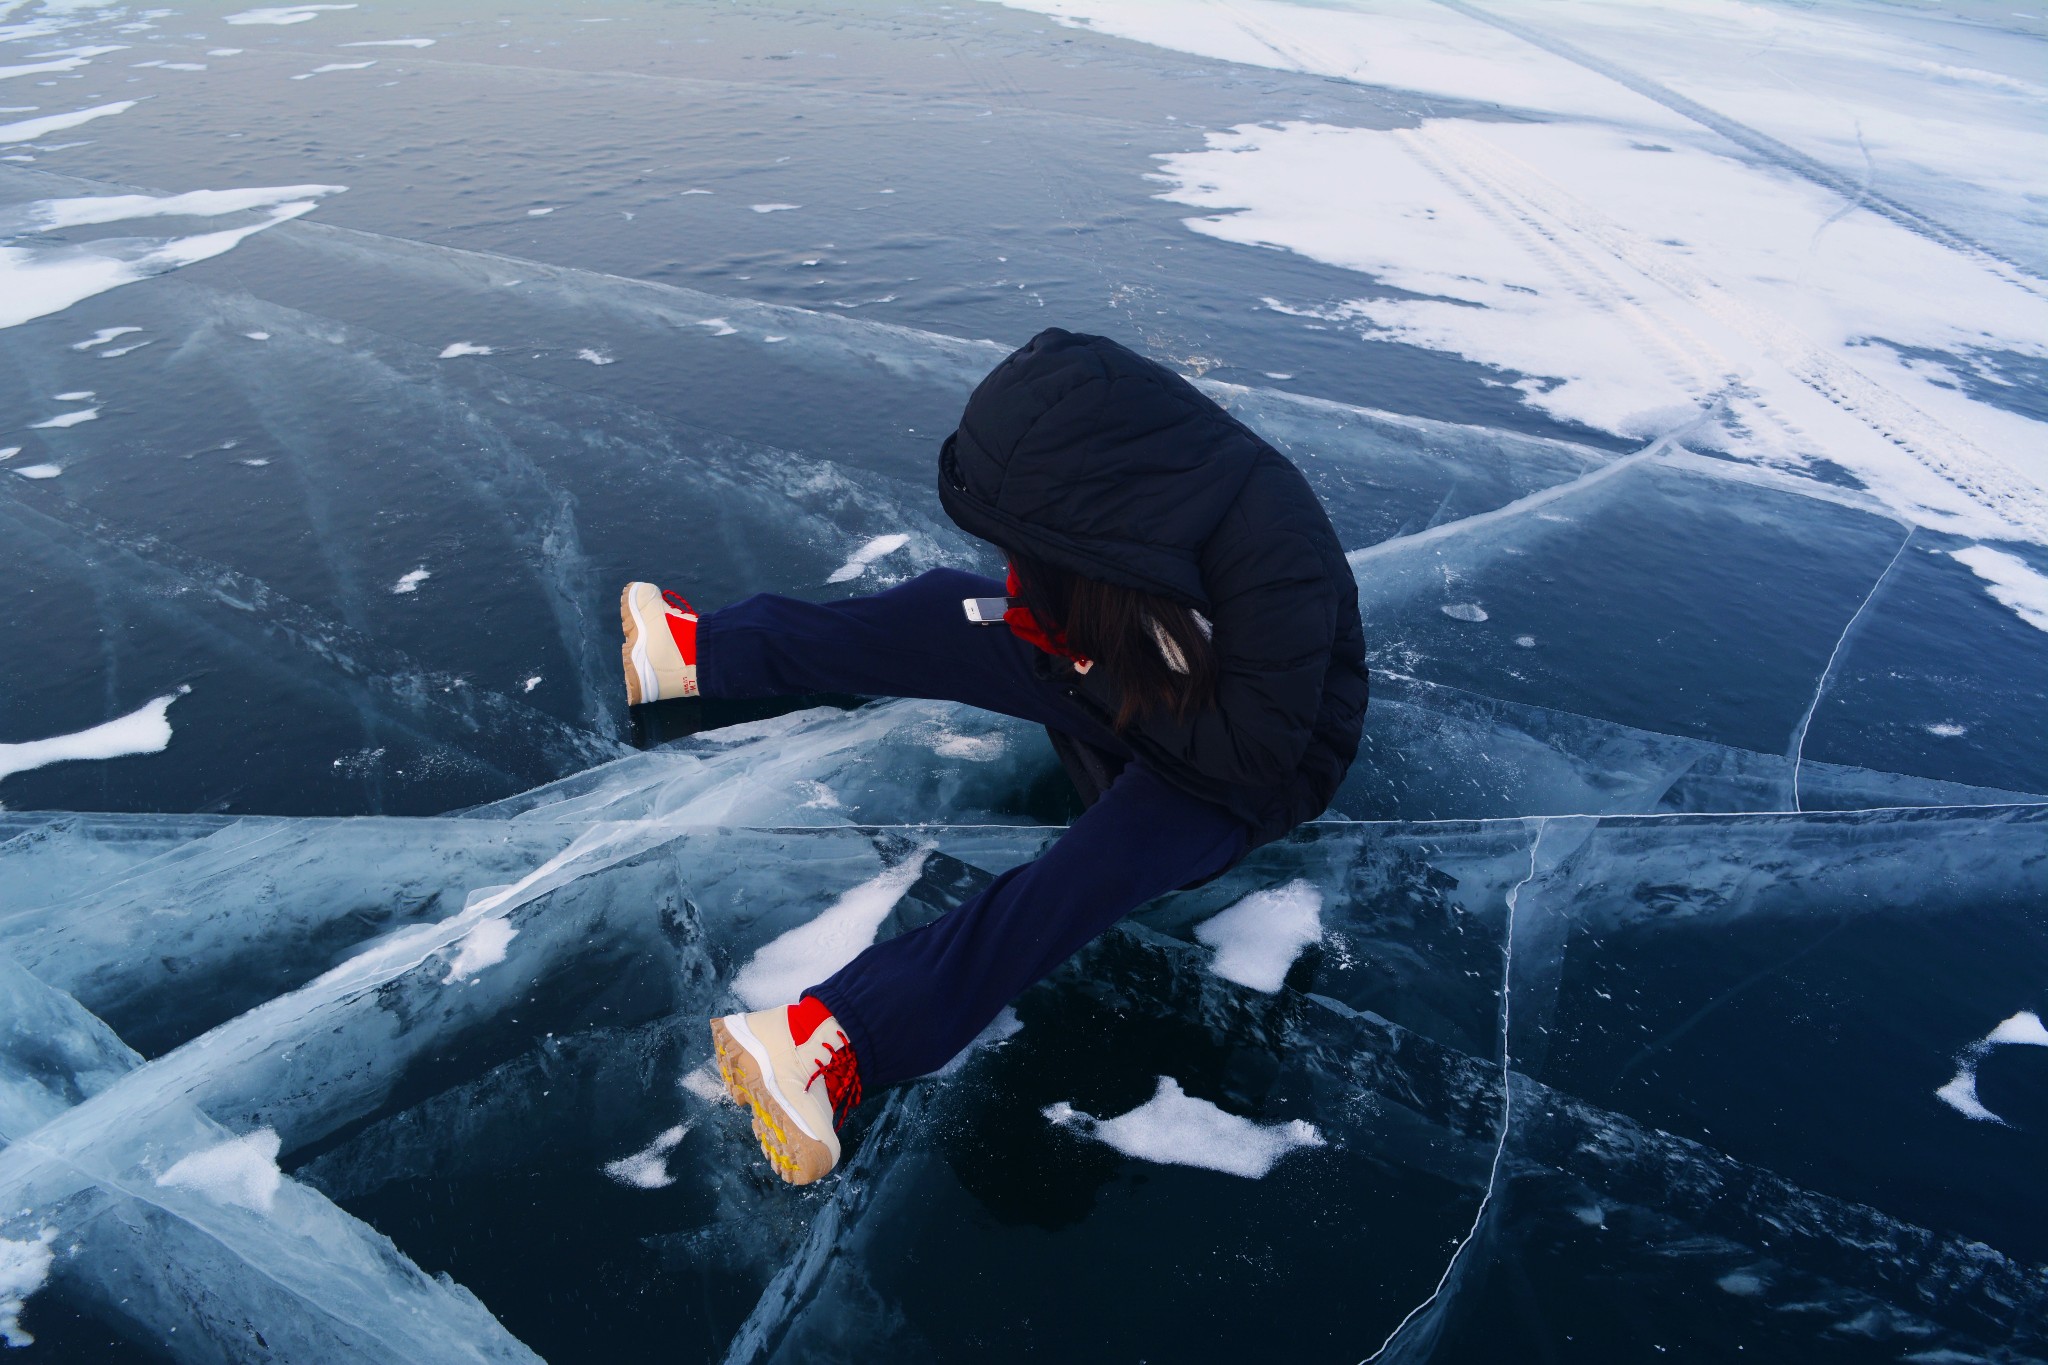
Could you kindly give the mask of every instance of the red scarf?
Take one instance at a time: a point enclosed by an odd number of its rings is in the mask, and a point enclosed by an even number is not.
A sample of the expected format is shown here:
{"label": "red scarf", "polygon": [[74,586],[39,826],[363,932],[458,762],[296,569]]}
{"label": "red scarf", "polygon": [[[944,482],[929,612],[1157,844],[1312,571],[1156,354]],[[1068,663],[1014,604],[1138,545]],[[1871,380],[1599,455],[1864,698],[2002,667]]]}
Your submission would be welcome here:
{"label": "red scarf", "polygon": [[[1077,673],[1087,673],[1092,667],[1092,661],[1076,653],[1069,647],[1063,632],[1049,630],[1042,626],[1026,606],[1011,606],[1004,612],[1004,622],[1013,633],[1046,653],[1073,661]],[[1021,595],[1021,585],[1014,567],[1007,566],[1005,594],[1013,599]]]}

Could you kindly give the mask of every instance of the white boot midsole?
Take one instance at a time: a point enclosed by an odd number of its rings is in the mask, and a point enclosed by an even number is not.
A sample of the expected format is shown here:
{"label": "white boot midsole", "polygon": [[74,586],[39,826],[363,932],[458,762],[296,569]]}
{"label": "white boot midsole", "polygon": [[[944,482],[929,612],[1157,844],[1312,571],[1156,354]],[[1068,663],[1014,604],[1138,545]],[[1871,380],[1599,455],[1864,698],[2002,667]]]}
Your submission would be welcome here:
{"label": "white boot midsole", "polygon": [[755,1061],[764,1083],[778,1106],[806,1136],[829,1147],[833,1146],[831,1139],[812,1131],[799,1110],[790,1104],[779,1085],[771,1059],[765,1046],[752,1032],[742,1014],[727,1016],[723,1021],[731,1034]]}
{"label": "white boot midsole", "polygon": [[636,624],[636,633],[632,653],[632,660],[638,676],[641,697],[644,701],[661,700],[658,683],[647,653],[647,643],[652,625],[641,612],[640,594],[634,591],[629,602]]}

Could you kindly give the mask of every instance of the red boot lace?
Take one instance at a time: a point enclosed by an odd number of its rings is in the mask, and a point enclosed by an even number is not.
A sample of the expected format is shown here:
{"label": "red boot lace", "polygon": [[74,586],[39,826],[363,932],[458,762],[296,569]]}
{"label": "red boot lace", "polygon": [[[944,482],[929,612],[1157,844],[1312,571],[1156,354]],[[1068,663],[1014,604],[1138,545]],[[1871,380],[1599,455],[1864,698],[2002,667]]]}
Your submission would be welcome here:
{"label": "red boot lace", "polygon": [[805,1086],[806,1091],[822,1076],[826,1084],[828,1097],[833,1109],[835,1130],[843,1126],[847,1116],[862,1101],[862,1089],[853,1049],[842,1030],[839,1035],[841,1045],[836,1048],[830,1043],[822,1043],[828,1058],[819,1063]]}
{"label": "red boot lace", "polygon": [[662,593],[663,598],[671,606],[695,617],[694,609],[684,597],[672,590],[664,589]]}

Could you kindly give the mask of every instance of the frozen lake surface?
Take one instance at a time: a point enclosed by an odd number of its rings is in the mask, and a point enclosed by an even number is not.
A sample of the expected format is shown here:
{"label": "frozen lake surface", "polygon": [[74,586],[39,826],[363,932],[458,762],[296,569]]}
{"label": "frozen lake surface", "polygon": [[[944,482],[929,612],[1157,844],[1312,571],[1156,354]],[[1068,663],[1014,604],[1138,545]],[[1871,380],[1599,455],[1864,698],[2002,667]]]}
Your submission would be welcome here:
{"label": "frozen lake surface", "polygon": [[[22,1362],[1210,1359],[2048,1361],[2048,47],[2039,4],[1027,0],[981,3],[185,6],[0,0],[0,1341]],[[1202,889],[1157,902],[1016,1003],[963,1059],[862,1109],[839,1177],[798,1192],[777,1184],[710,1074],[706,1019],[951,907],[1048,844],[1076,808],[1042,732],[955,706],[836,697],[624,710],[614,599],[623,580],[652,577],[710,608],[764,589],[830,599],[945,566],[997,567],[937,506],[934,455],[979,375],[1045,325],[1108,333],[1183,370],[1297,461],[1326,502],[1358,577],[1375,681],[1360,758],[1329,814]]]}

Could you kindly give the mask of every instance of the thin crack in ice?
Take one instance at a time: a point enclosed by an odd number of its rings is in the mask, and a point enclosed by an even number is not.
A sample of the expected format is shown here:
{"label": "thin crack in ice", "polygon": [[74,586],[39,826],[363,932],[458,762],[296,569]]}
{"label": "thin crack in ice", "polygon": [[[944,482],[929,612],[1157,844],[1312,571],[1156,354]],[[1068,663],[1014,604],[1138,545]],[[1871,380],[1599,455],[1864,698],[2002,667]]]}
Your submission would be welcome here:
{"label": "thin crack in ice", "polygon": [[1879,591],[1917,532],[1916,528],[1909,531],[1839,636],[1820,677],[1814,694],[1794,733],[1792,747],[1792,813],[1803,813],[1799,795],[1799,778],[1803,755],[1803,747],[1811,719],[1816,711],[1840,654],[1857,623]]}
{"label": "thin crack in ice", "polygon": [[1512,1087],[1510,1069],[1511,990],[1515,917],[1520,892],[1536,876],[1538,852],[1550,817],[1535,817],[1536,833],[1530,848],[1529,872],[1507,892],[1500,1018],[1502,1105],[1499,1135],[1486,1186],[1470,1227],[1454,1249],[1439,1280],[1428,1296],[1411,1309],[1373,1353],[1360,1363],[1366,1365],[1381,1359],[1412,1321],[1440,1299],[1463,1253],[1478,1233],[1496,1189],[1510,1129],[1512,1113]]}

